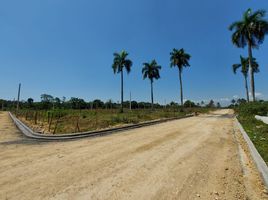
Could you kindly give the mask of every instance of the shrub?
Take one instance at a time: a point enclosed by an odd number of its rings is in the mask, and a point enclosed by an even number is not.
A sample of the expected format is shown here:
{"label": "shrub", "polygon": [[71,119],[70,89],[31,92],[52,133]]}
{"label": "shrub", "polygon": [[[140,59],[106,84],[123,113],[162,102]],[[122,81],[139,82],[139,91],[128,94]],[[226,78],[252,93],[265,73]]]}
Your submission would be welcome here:
{"label": "shrub", "polygon": [[268,103],[266,102],[249,102],[251,103],[241,104],[237,109],[238,113],[241,115],[263,115],[263,116],[267,115],[268,111]]}

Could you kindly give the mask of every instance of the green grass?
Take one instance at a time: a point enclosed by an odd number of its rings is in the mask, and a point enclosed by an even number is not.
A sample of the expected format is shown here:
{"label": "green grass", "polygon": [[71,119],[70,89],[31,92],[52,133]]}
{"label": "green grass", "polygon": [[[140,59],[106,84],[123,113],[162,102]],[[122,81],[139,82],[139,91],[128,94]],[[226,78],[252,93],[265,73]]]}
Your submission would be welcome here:
{"label": "green grass", "polygon": [[82,132],[87,131],[98,130],[112,127],[121,126],[129,124],[135,124],[147,121],[169,118],[184,116],[191,113],[196,112],[204,113],[209,111],[211,109],[205,108],[187,108],[182,112],[178,109],[156,109],[152,111],[149,109],[138,109],[130,111],[126,109],[124,113],[119,113],[119,111],[114,109],[112,110],[108,109],[88,110],[56,110],[44,111],[22,110],[15,115],[20,119],[36,131],[38,132],[51,133],[64,134],[62,133]]}
{"label": "green grass", "polygon": [[254,144],[256,148],[268,166],[268,125],[260,121],[255,119],[255,115],[258,114],[262,115],[266,115],[267,111],[268,111],[268,107],[267,103],[252,103],[248,104],[242,105],[237,108],[238,115],[238,119],[247,133],[251,140]]}

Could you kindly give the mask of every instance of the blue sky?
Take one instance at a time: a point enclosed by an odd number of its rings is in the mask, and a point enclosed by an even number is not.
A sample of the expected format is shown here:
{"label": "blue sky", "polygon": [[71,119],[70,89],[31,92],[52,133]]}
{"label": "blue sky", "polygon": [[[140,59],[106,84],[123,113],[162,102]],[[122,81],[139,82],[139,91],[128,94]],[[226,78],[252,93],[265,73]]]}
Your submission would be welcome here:
{"label": "blue sky", "polygon": [[[113,58],[113,53],[124,49],[129,52],[129,57],[133,62],[132,72],[125,76],[125,99],[129,98],[129,94],[131,90],[133,100],[144,101],[150,101],[150,88],[148,79],[143,81],[141,71],[142,63],[155,59],[162,66],[161,79],[155,82],[155,100],[160,103],[175,101],[179,102],[179,90],[178,69],[169,67],[169,53],[174,48],[183,48],[193,56],[190,61],[191,67],[183,70],[184,98],[198,101],[212,99],[225,103],[234,97],[245,97],[242,74],[233,75],[231,68],[231,64],[239,62],[239,54],[247,55],[246,49],[238,49],[232,45],[230,38],[231,34],[227,27],[234,21],[240,19],[242,14],[247,8],[268,10],[268,0],[224,0],[219,1],[211,0],[105,0],[45,0],[20,1],[6,0],[0,0],[0,98],[9,99],[15,99],[18,85],[22,82],[22,100],[32,96],[36,101],[40,100],[40,94],[45,93],[60,97],[80,97],[88,101],[97,98],[104,100],[112,99],[117,102],[120,98],[120,75],[114,75],[111,66]],[[268,37],[259,50],[253,52],[260,65],[260,73],[256,75],[256,86],[257,96],[264,99],[268,99]]]}

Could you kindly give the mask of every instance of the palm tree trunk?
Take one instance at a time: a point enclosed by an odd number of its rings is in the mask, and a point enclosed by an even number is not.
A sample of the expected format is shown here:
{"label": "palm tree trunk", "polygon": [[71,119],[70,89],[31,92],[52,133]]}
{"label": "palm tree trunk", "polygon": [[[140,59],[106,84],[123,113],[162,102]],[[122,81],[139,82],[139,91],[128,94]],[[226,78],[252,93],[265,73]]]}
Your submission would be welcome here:
{"label": "palm tree trunk", "polygon": [[180,90],[181,102],[181,106],[183,106],[183,90],[182,81],[182,77],[181,76],[182,72],[179,68],[179,74],[180,86]]}
{"label": "palm tree trunk", "polygon": [[253,102],[255,101],[255,87],[254,76],[254,72],[252,66],[252,46],[249,42],[248,46],[249,62],[249,69],[250,81],[251,91]]}
{"label": "palm tree trunk", "polygon": [[123,70],[121,70],[121,111],[123,114]]}
{"label": "palm tree trunk", "polygon": [[247,76],[244,76],[245,80],[245,84],[246,92],[247,102],[249,102],[249,96],[248,87],[247,80]]}
{"label": "palm tree trunk", "polygon": [[153,97],[153,80],[151,80],[151,108],[153,109],[154,102]]}

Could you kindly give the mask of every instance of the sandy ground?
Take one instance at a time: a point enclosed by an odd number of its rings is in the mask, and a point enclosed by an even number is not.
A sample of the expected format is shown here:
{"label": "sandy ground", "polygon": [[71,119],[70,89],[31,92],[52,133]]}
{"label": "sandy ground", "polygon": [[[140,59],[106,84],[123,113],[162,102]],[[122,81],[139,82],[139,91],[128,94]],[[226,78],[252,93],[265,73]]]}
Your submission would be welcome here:
{"label": "sandy ground", "polygon": [[234,125],[232,110],[221,110],[210,114],[179,120],[123,132],[103,137],[89,138],[65,142],[41,142],[23,137],[13,125],[6,112],[0,113],[0,199],[99,199],[133,199],[137,200],[162,199],[202,199],[207,200],[224,199],[228,200],[237,199],[267,199],[264,188],[248,153],[247,148],[238,130]]}

